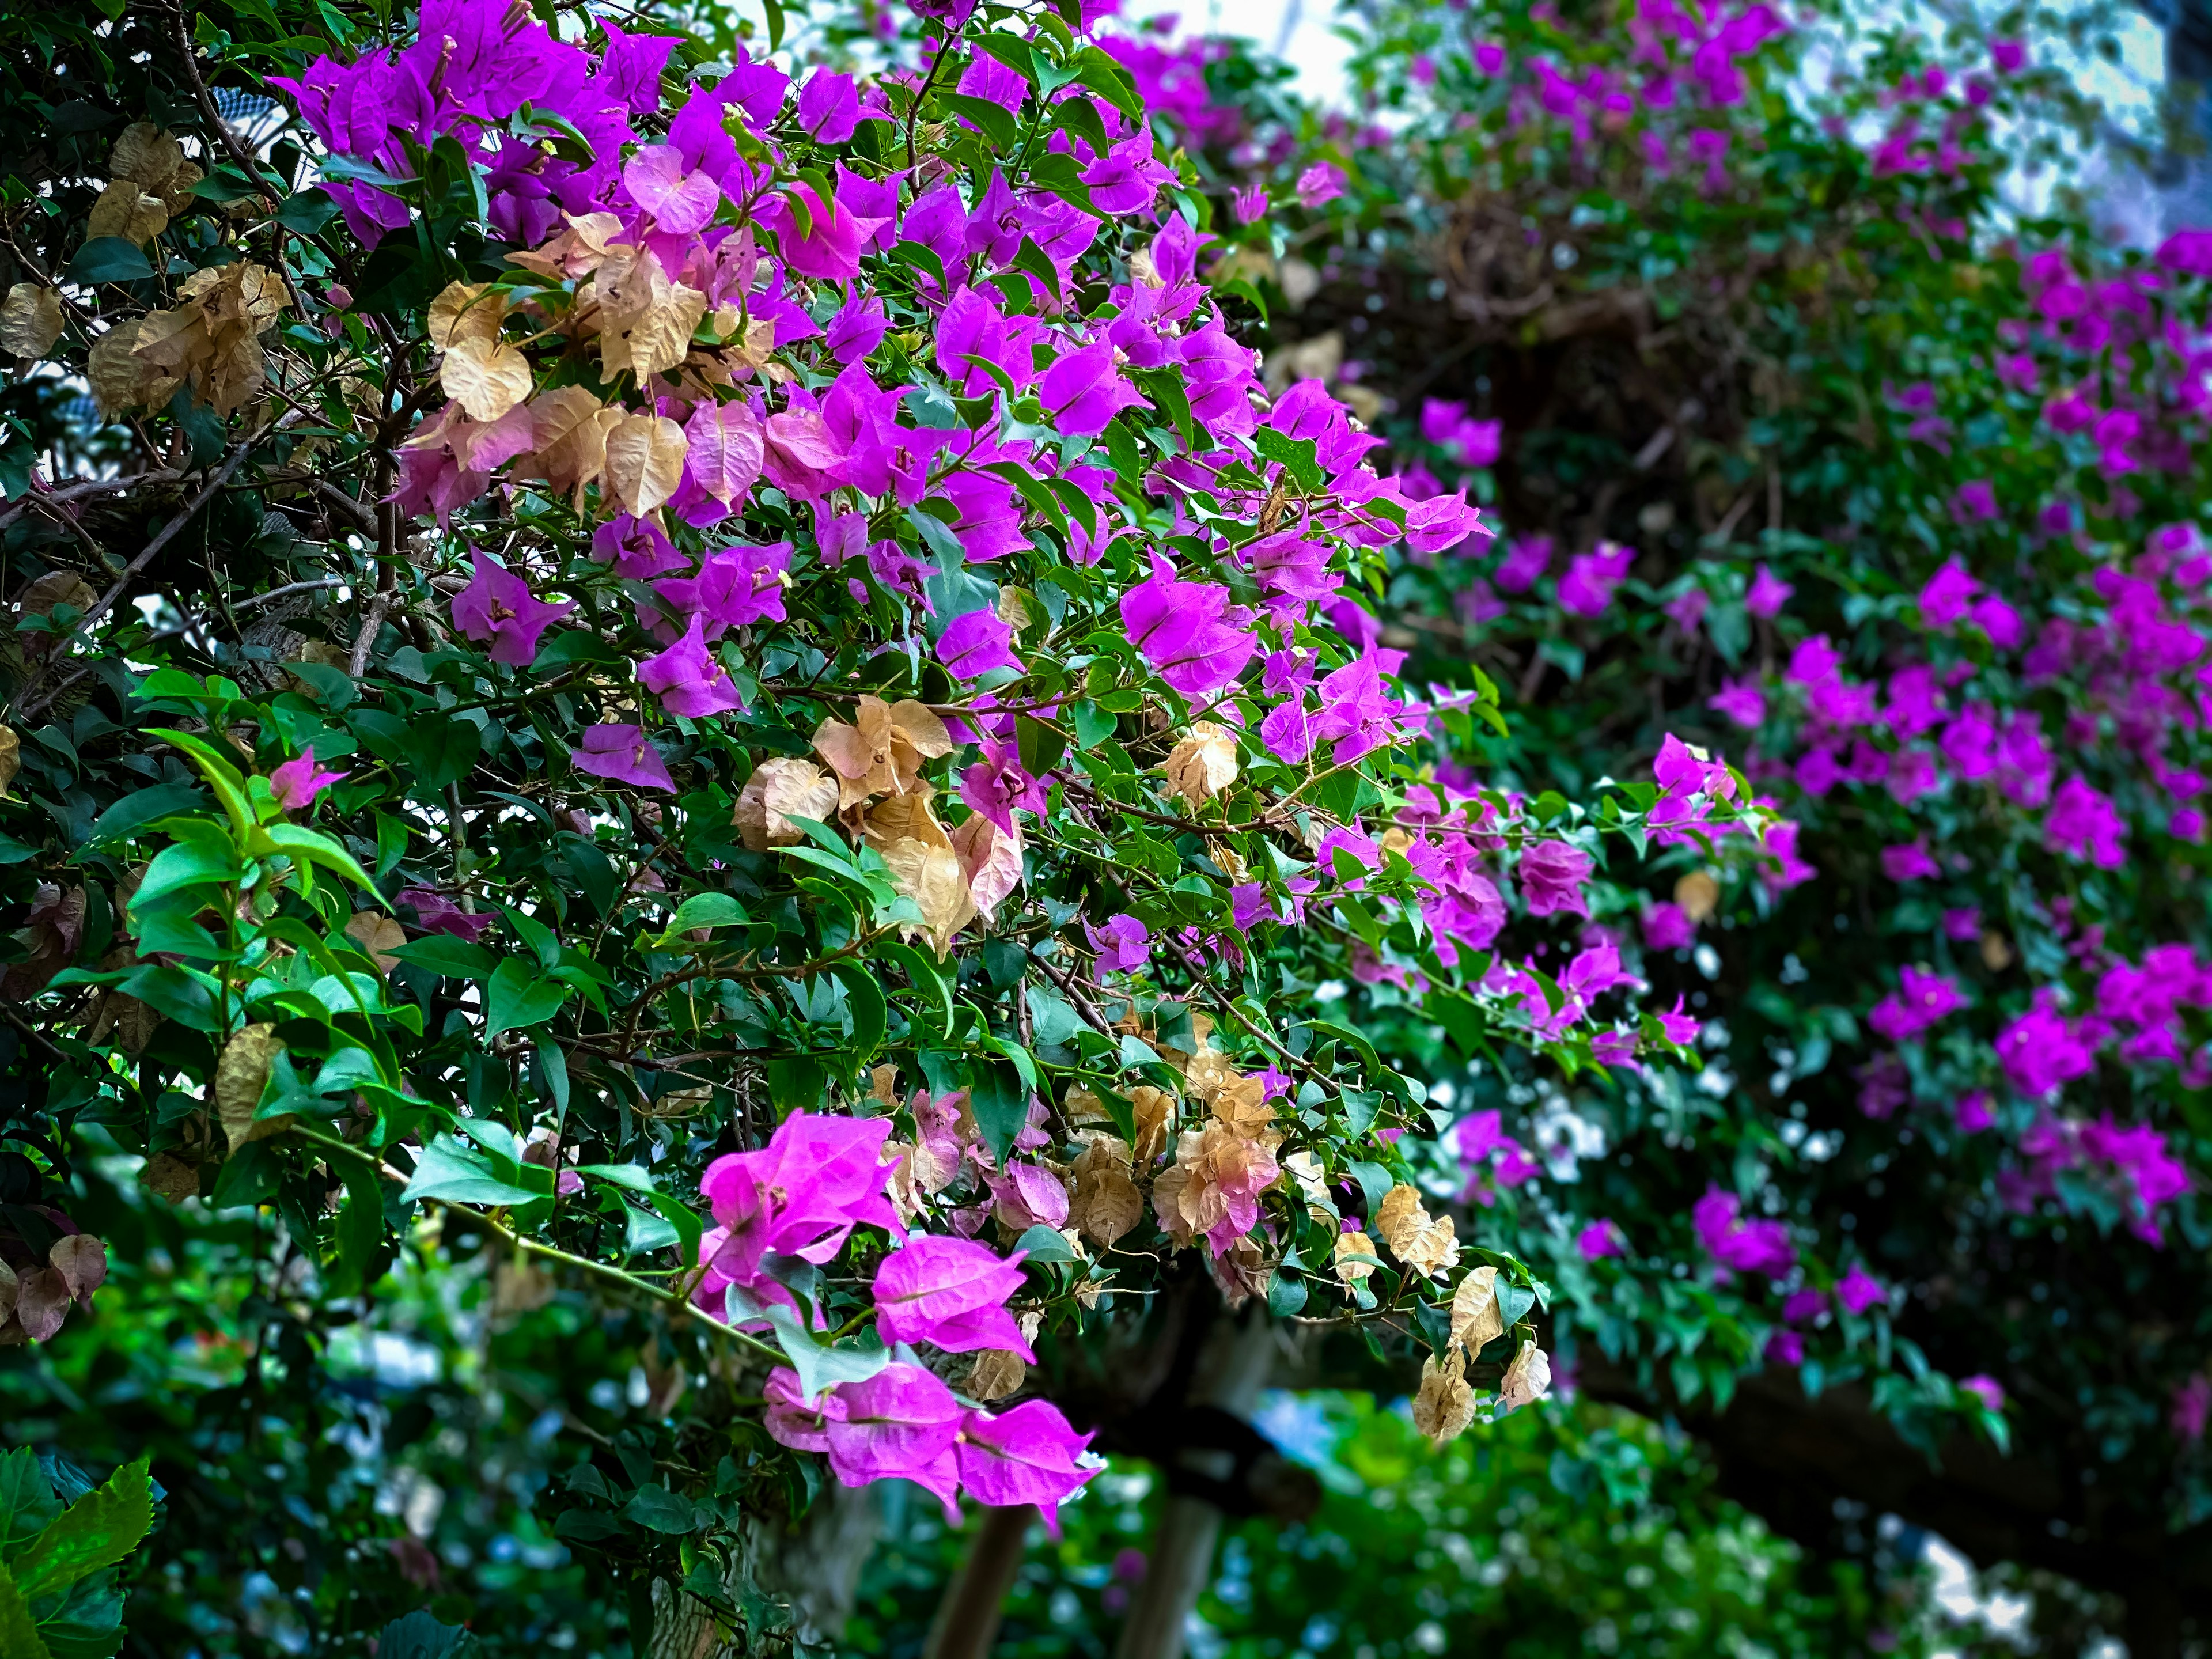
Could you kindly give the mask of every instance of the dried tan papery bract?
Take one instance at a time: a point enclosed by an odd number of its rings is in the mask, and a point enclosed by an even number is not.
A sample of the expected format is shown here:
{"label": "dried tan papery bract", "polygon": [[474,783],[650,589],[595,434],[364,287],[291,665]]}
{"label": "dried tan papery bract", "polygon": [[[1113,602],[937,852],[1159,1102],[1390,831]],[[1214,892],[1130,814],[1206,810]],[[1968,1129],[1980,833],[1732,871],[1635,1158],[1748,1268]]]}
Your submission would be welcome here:
{"label": "dried tan papery bract", "polygon": [[1286,1155],[1281,1161],[1284,1170],[1291,1176],[1307,1205],[1309,1217],[1324,1225],[1335,1225],[1340,1218],[1328,1193],[1325,1171],[1316,1154],[1305,1149]]}
{"label": "dried tan papery bract", "polygon": [[641,518],[654,513],[672,497],[680,482],[688,447],[682,428],[670,417],[624,414],[608,428],[605,441],[605,485],[624,511]]}
{"label": "dried tan papery bract", "polygon": [[1674,889],[1674,901],[1693,924],[1701,924],[1715,915],[1721,897],[1718,881],[1708,872],[1698,870],[1687,872],[1678,879]]}
{"label": "dried tan papery bract", "polygon": [[1073,1190],[1070,1219],[1076,1228],[1103,1249],[1109,1249],[1140,1220],[1144,1204],[1131,1175],[1131,1148],[1117,1137],[1095,1133],[1084,1135],[1085,1149],[1073,1164]]}
{"label": "dried tan papery bract", "polygon": [[859,824],[862,842],[882,854],[900,839],[913,838],[933,846],[952,847],[952,839],[935,815],[933,802],[935,792],[932,787],[923,783],[910,793],[887,798],[871,807]]}
{"label": "dried tan papery bract", "polygon": [[1524,1339],[1502,1377],[1500,1384],[1499,1409],[1507,1413],[1544,1397],[1549,1391],[1553,1381],[1548,1357],[1532,1340]]}
{"label": "dried tan papery bract", "polygon": [[280,278],[258,264],[243,262],[191,274],[179,287],[180,306],[149,314],[140,325],[133,356],[155,376],[185,380],[218,416],[228,416],[259,387],[264,377],[264,356],[258,339],[289,305]]}
{"label": "dried tan papery bract", "polygon": [[987,1402],[1002,1399],[1018,1392],[1026,1381],[1028,1368],[1019,1355],[1009,1350],[985,1349],[976,1352],[962,1384],[962,1391],[975,1401]]}
{"label": "dried tan papery bract", "polygon": [[732,819],[747,849],[760,853],[774,847],[798,844],[805,839],[805,833],[790,819],[794,817],[825,821],[835,815],[837,791],[836,780],[812,763],[795,757],[780,757],[762,761],[738,797]]}
{"label": "dried tan papery bract", "polygon": [[117,324],[94,341],[88,356],[88,379],[102,417],[111,417],[127,409],[142,404],[158,408],[165,405],[181,382],[178,378],[157,373],[135,356],[144,319],[132,318]]}
{"label": "dried tan papery bract", "polygon": [[232,1153],[248,1141],[263,1139],[289,1127],[294,1119],[289,1115],[259,1121],[254,1116],[275,1057],[285,1046],[276,1036],[273,1024],[247,1025],[230,1039],[218,1059],[213,1086],[214,1101]]}
{"label": "dried tan papery bract", "polygon": [[1474,1269],[1459,1283],[1451,1303],[1449,1342],[1455,1346],[1464,1346],[1471,1355],[1479,1356],[1487,1343],[1504,1334],[1505,1328],[1496,1286],[1498,1270],[1495,1266],[1485,1265]]}
{"label": "dried tan papery bract", "polygon": [[507,263],[558,282],[580,280],[593,273],[606,258],[613,238],[623,232],[621,219],[609,212],[595,212],[580,216],[564,215],[567,228],[538,249],[507,253]]}
{"label": "dried tan papery bract", "polygon": [[[654,253],[623,244],[612,244],[592,278],[587,297],[599,307],[600,349],[604,378],[610,380],[628,371],[641,387],[655,374],[681,366],[690,350],[691,337],[706,314],[707,300],[701,291],[672,281]],[[579,291],[580,308],[587,295]]]}
{"label": "dried tan papery bract", "polygon": [[1466,1430],[1474,1419],[1476,1404],[1475,1393],[1464,1379],[1465,1356],[1456,1348],[1452,1348],[1441,1363],[1432,1356],[1424,1360],[1419,1387],[1412,1406],[1413,1425],[1439,1449]]}
{"label": "dried tan papery bract", "polygon": [[405,933],[396,921],[376,911],[364,911],[356,914],[345,926],[344,933],[371,956],[380,971],[388,975],[398,964],[400,958],[392,953],[405,943]]}
{"label": "dried tan papery bract", "polygon": [[1178,1102],[1174,1093],[1150,1085],[1139,1085],[1130,1091],[1137,1139],[1133,1151],[1136,1162],[1147,1166],[1156,1161],[1164,1151],[1177,1115]]}
{"label": "dried tan papery bract", "polygon": [[61,334],[65,316],[58,290],[28,283],[18,283],[9,289],[4,301],[0,301],[0,349],[20,359],[36,360],[44,357]]}
{"label": "dried tan papery bract", "polygon": [[1194,721],[1189,734],[1180,741],[1170,753],[1164,769],[1172,789],[1194,808],[1230,787],[1238,775],[1238,751],[1236,734],[1216,722]]}
{"label": "dried tan papery bract", "polygon": [[140,122],[127,126],[118,138],[111,155],[111,173],[115,179],[130,180],[160,198],[171,216],[181,211],[191,197],[192,188],[205,175],[198,165],[185,159],[178,139],[150,123]]}
{"label": "dried tan papery bract", "polygon": [[609,432],[623,418],[623,411],[602,403],[581,386],[569,386],[544,392],[529,404],[534,439],[530,468],[523,476],[542,477],[554,494],[569,494],[580,511],[585,489],[602,477],[606,468]]}
{"label": "dried tan papery bract", "polygon": [[922,916],[921,924],[901,923],[902,936],[909,939],[918,933],[927,933],[940,962],[948,956],[952,937],[978,915],[962,862],[949,843],[938,845],[905,836],[880,851],[896,890],[915,903]]}
{"label": "dried tan papery bract", "polygon": [[924,761],[950,754],[954,745],[942,720],[921,702],[906,699],[894,705],[872,695],[860,697],[853,724],[826,718],[814,734],[813,746],[839,775],[842,784],[841,805],[848,809],[878,795],[907,793],[915,788]]}
{"label": "dried tan papery bract", "polygon": [[441,385],[449,397],[459,403],[471,421],[487,423],[497,422],[527,399],[533,386],[529,361],[513,346],[501,341],[466,338],[457,341],[447,352],[440,369]]}
{"label": "dried tan papery bract", "polygon": [[473,341],[488,345],[497,343],[508,304],[507,291],[489,283],[455,283],[448,284],[430,303],[427,316],[428,337],[434,349],[446,353],[464,342]]}
{"label": "dried tan papery bract", "polygon": [[1354,1230],[1339,1234],[1334,1246],[1334,1267],[1337,1276],[1348,1286],[1364,1280],[1376,1270],[1373,1261],[1349,1261],[1345,1258],[1355,1255],[1373,1256],[1376,1251],[1374,1243],[1364,1231]]}
{"label": "dried tan papery bract", "polygon": [[969,878],[972,897],[987,924],[995,921],[995,908],[1020,883],[1024,876],[1024,842],[1018,823],[1012,836],[1000,830],[990,819],[975,812],[951,832],[951,843]]}
{"label": "dried tan papery bract", "polygon": [[1457,1264],[1459,1253],[1452,1218],[1431,1218],[1422,1204],[1418,1188],[1402,1182],[1394,1186],[1377,1210],[1374,1221],[1389,1248],[1410,1270],[1426,1277],[1446,1272]]}

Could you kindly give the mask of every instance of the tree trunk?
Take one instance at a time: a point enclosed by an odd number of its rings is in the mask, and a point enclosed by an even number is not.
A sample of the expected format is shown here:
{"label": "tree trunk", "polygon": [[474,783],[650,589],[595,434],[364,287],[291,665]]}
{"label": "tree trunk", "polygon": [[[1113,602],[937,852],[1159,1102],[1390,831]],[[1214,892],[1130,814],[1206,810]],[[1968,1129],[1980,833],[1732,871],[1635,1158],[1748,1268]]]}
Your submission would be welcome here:
{"label": "tree trunk", "polygon": [[[1177,1494],[1170,1498],[1142,1583],[1139,1586],[1116,1650],[1116,1659],[1182,1659],[1188,1620],[1207,1580],[1224,1515],[1216,1505],[1199,1497]],[[1242,1318],[1223,1318],[1211,1334],[1187,1401],[1189,1407],[1212,1407],[1242,1418],[1251,1413],[1277,1358],[1278,1333],[1256,1305]],[[1235,1460],[1227,1452],[1193,1448],[1176,1454],[1178,1466],[1217,1481],[1228,1477]]]}
{"label": "tree trunk", "polygon": [[931,1630],[924,1659],[985,1659],[995,1643],[1006,1597],[1018,1571],[1024,1554],[1027,1532],[1038,1512],[1033,1504],[984,1508],[978,1528],[961,1566],[946,1591]]}
{"label": "tree trunk", "polygon": [[[834,1644],[842,1634],[856,1596],[860,1574],[881,1531],[881,1504],[874,1490],[827,1484],[796,1527],[785,1531],[763,1520],[749,1528],[744,1550],[733,1559],[725,1584],[734,1598],[749,1577],[762,1592],[789,1601],[794,1636],[811,1645]],[[653,1635],[644,1648],[645,1659],[739,1659],[748,1650],[743,1638],[726,1639],[709,1608],[667,1579],[656,1579],[652,1586]]]}

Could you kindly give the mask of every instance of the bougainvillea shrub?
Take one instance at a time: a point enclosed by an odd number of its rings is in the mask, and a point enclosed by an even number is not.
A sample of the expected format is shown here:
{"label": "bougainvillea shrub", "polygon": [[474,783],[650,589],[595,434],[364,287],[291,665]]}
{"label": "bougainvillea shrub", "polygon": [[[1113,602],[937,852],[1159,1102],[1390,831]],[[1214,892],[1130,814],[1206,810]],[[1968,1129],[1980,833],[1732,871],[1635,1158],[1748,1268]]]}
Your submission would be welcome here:
{"label": "bougainvillea shrub", "polygon": [[[1481,501],[1496,537],[1394,559],[1377,639],[1430,675],[1472,661],[1503,687],[1509,732],[1473,732],[1456,762],[1534,793],[1723,757],[1784,823],[1761,862],[1729,862],[1651,817],[1652,863],[1595,879],[1571,931],[1504,933],[1499,957],[1553,962],[1595,946],[1708,1023],[1701,1073],[1652,1065],[1602,1088],[1509,1058],[1449,1080],[1465,1116],[1449,1139],[1472,1200],[1507,1215],[1564,1294],[1558,1323],[1588,1385],[1695,1421],[1728,1451],[1737,1489],[1802,1535],[1840,1539],[1833,1499],[1899,1508],[1977,1553],[2044,1562],[2130,1595],[2130,1642],[2169,1651],[2203,1544],[2207,1329],[2201,1272],[2208,936],[2202,900],[2206,559],[2200,527],[2208,238],[2188,229],[2135,254],[2099,242],[2063,165],[2080,103],[2030,46],[2062,39],[2048,18],[1850,35],[1851,19],[1650,4],[1386,11],[1355,61],[1358,119],[1267,112],[1210,157],[1229,192],[1282,203],[1215,270],[1269,308],[1269,376],[1319,378],[1369,410],[1413,495]],[[1453,1066],[1413,966],[1356,989],[1353,1017],[1385,1051]],[[1948,1401],[2020,1453],[2000,1462],[1924,1413]]]}
{"label": "bougainvillea shrub", "polygon": [[[1544,1304],[1504,1213],[1457,1208],[1437,1159],[1465,1159],[1475,1197],[1533,1170],[1530,1151],[1340,1018],[1347,987],[1412,988],[1462,1048],[1570,1079],[1693,1061],[1699,1020],[1648,995],[1609,937],[1542,959],[1497,948],[1510,925],[1567,937],[1650,845],[1710,847],[1723,868],[1790,868],[1791,830],[1728,767],[1680,743],[1574,795],[1499,787],[1454,756],[1504,719],[1484,676],[1417,677],[1376,621],[1391,571],[1492,538],[1476,507],[1376,464],[1381,439],[1318,379],[1271,385],[1206,280],[1232,204],[1146,111],[1153,82],[1190,69],[1050,9],[965,8],[892,27],[878,74],[597,18],[467,2],[375,23],[320,11],[283,34],[53,29],[23,93],[58,135],[15,177],[3,342],[27,365],[10,439],[4,875],[11,910],[6,1340],[51,1345],[94,1300],[129,1207],[186,1205],[246,1218],[278,1265],[258,1307],[293,1332],[293,1374],[342,1326],[375,1325],[390,1274],[444,1262],[492,1270],[506,1311],[570,1294],[658,1319],[653,1376],[697,1382],[673,1418],[620,1443],[581,1434],[549,1509],[556,1538],[617,1568],[636,1632],[657,1620],[768,1630],[744,1528],[835,1481],[914,1480],[945,1503],[1055,1510],[1098,1467],[1039,1352],[1097,1349],[1171,1282],[1308,1329],[1359,1332],[1437,1443],[1545,1395]],[[137,1158],[128,1202],[86,1169],[94,1157]],[[1342,190],[1322,161],[1297,185],[1310,210]]]}

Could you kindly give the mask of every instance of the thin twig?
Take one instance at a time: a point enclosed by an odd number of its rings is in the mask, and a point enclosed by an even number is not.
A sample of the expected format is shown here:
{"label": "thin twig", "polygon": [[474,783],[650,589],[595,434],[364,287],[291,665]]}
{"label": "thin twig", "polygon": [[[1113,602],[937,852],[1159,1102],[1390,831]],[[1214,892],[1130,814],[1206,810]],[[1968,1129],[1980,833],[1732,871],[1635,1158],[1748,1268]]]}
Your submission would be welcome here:
{"label": "thin twig", "polygon": [[[203,506],[220,492],[246,455],[250,442],[243,441],[235,446],[215,475],[125,568],[109,589],[75,624],[70,636],[88,636],[93,627],[104,618],[131,581],[193,519]],[[100,658],[95,653],[91,661],[45,696],[34,708],[27,699],[21,706],[24,715],[32,716],[49,707],[62,693],[88,672]],[[53,651],[58,653],[64,641],[57,641]]]}

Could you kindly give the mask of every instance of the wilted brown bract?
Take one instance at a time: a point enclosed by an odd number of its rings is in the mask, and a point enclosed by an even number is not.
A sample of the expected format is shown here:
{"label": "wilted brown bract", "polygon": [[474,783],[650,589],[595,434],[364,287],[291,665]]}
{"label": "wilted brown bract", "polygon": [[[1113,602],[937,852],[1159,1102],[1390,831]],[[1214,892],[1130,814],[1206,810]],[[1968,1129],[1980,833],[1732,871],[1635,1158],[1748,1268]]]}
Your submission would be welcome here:
{"label": "wilted brown bract", "polygon": [[1486,1344],[1504,1334],[1505,1328],[1495,1286],[1498,1269],[1486,1264],[1473,1270],[1463,1279],[1455,1292],[1451,1306],[1449,1340],[1454,1346],[1463,1346],[1470,1354],[1479,1356]]}
{"label": "wilted brown bract", "polygon": [[217,1062],[213,1090],[217,1111],[232,1152],[248,1141],[263,1139],[287,1129],[294,1120],[289,1115],[258,1121],[253,1117],[276,1054],[285,1046],[276,1036],[273,1024],[256,1024],[243,1028],[226,1044]]}
{"label": "wilted brown bract", "polygon": [[1116,1137],[1094,1133],[1085,1136],[1085,1148],[1073,1164],[1074,1188],[1070,1218],[1077,1229],[1103,1249],[1109,1249],[1136,1225],[1142,1214],[1142,1199],[1130,1175],[1131,1148]]}
{"label": "wilted brown bract", "polygon": [[459,402],[471,421],[489,423],[499,420],[529,398],[532,383],[529,362],[515,347],[495,339],[466,338],[457,340],[445,356],[440,372],[441,383],[448,396]]}
{"label": "wilted brown bract", "polygon": [[399,958],[390,953],[405,943],[405,934],[398,921],[374,910],[356,913],[346,925],[343,933],[369,954],[380,971],[388,974],[398,965]]}
{"label": "wilted brown bract", "polygon": [[64,326],[64,310],[58,291],[27,282],[14,284],[0,304],[0,349],[23,360],[42,358],[53,346]]}
{"label": "wilted brown bract", "polygon": [[1401,1182],[1393,1188],[1378,1208],[1375,1220],[1385,1243],[1407,1267],[1423,1276],[1433,1276],[1456,1265],[1459,1252],[1452,1218],[1431,1218],[1426,1212],[1417,1188]]}
{"label": "wilted brown bract", "polygon": [[626,414],[611,426],[605,436],[605,485],[625,511],[641,518],[655,512],[673,495],[681,479],[687,447],[682,428],[670,417]]}
{"label": "wilted brown bract", "polygon": [[779,756],[762,762],[740,793],[734,808],[733,820],[747,848],[758,853],[776,846],[794,845],[805,839],[804,832],[790,820],[793,816],[826,822],[835,815],[837,795],[836,781],[810,761]]}
{"label": "wilted brown bract", "polygon": [[1190,733],[1174,746],[1164,765],[1171,788],[1192,806],[1199,806],[1230,787],[1239,774],[1236,734],[1217,723],[1203,720],[1194,723]]}
{"label": "wilted brown bract", "polygon": [[923,704],[908,699],[892,705],[872,695],[860,697],[853,723],[826,718],[816,730],[813,746],[835,769],[842,781],[841,805],[848,809],[879,794],[904,794],[915,788],[923,761],[951,753],[953,744],[943,721]]}
{"label": "wilted brown bract", "polygon": [[1419,1388],[1411,1407],[1414,1426],[1439,1449],[1460,1434],[1473,1422],[1476,1405],[1474,1392],[1464,1379],[1465,1356],[1455,1346],[1441,1363],[1432,1356],[1424,1360]]}
{"label": "wilted brown bract", "polygon": [[936,845],[907,836],[882,848],[881,855],[895,887],[902,896],[912,900],[921,912],[922,924],[902,923],[902,935],[910,938],[917,932],[927,933],[940,962],[948,955],[952,937],[978,915],[960,859],[949,844]]}
{"label": "wilted brown bract", "polygon": [[141,322],[133,355],[155,374],[190,382],[198,398],[220,416],[228,416],[261,386],[265,370],[258,337],[289,304],[280,278],[251,261],[221,267],[196,271],[180,285],[179,307],[151,313]]}

